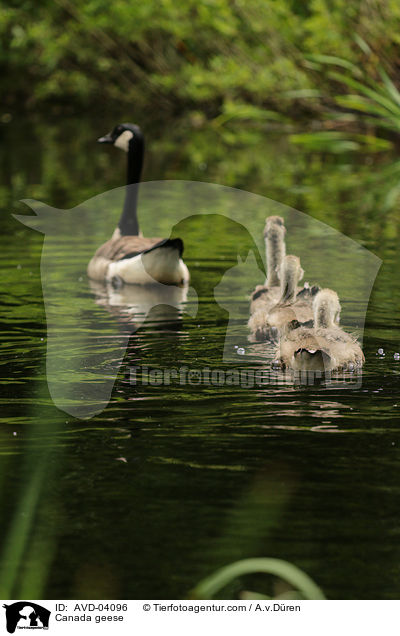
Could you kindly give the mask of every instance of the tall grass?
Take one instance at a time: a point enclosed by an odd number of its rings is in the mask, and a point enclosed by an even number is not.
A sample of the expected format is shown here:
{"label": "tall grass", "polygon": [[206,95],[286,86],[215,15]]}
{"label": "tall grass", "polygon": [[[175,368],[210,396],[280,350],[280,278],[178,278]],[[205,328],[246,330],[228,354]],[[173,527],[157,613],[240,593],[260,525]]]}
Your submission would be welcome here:
{"label": "tall grass", "polygon": [[[340,93],[333,96],[334,104],[340,108],[326,113],[327,121],[321,123],[321,127],[329,127],[334,129],[291,135],[291,141],[317,151],[326,150],[332,152],[358,151],[363,148],[372,151],[389,150],[393,145],[393,141],[400,133],[400,92],[381,64],[376,65],[376,78],[372,76],[369,65],[357,65],[341,57],[315,54],[308,56],[308,64],[318,72],[324,71],[324,76],[340,89]],[[366,55],[372,56],[373,52],[365,41],[356,36],[356,42]],[[350,128],[365,128],[365,133],[336,130],[344,126]]]}

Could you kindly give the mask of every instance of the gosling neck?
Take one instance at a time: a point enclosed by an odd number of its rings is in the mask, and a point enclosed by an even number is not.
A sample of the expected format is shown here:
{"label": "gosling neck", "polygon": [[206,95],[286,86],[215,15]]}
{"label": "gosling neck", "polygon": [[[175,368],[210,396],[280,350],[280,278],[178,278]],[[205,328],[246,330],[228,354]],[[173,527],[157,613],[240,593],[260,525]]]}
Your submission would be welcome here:
{"label": "gosling neck", "polygon": [[284,228],[281,226],[273,226],[268,229],[265,238],[267,269],[267,278],[265,283],[267,287],[278,286],[280,285],[280,281],[278,275],[284,258],[286,253],[284,237]]}
{"label": "gosling neck", "polygon": [[[144,150],[144,141],[143,136],[137,134],[130,140],[127,156],[127,185],[123,211],[119,223],[119,227],[121,235],[139,235],[139,227],[137,215],[137,205],[139,185],[142,170]],[[135,187],[133,184],[137,184]]]}
{"label": "gosling neck", "polygon": [[315,324],[317,328],[329,329],[335,327],[335,314],[334,309],[331,304],[326,300],[322,300],[316,304],[315,313]]}
{"label": "gosling neck", "polygon": [[297,286],[299,276],[298,275],[297,270],[290,268],[284,270],[282,278],[280,285],[281,295],[280,303],[290,303],[294,302],[296,296]]}

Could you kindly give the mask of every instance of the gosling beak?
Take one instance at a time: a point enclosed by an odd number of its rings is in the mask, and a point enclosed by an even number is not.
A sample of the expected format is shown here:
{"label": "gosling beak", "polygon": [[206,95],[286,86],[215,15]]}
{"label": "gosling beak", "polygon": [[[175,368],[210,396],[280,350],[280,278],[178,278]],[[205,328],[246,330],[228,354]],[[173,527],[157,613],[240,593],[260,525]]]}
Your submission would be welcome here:
{"label": "gosling beak", "polygon": [[299,348],[299,349],[295,351],[294,356],[296,357],[300,355],[305,354],[310,356],[314,356],[316,353],[320,353],[320,350],[314,349]]}
{"label": "gosling beak", "polygon": [[112,138],[111,133],[109,133],[97,139],[97,142],[100,143],[113,143],[113,139]]}

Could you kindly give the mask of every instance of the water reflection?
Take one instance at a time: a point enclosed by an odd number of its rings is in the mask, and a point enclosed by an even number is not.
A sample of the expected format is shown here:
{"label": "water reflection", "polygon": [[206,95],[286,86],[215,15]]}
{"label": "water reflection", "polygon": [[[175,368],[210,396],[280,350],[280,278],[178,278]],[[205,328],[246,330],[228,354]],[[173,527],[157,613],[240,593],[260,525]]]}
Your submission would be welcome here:
{"label": "water reflection", "polygon": [[[68,363],[76,359],[74,306],[62,313],[71,290],[85,309],[79,320],[85,337],[97,330],[92,353],[109,351],[111,358],[120,356],[116,333],[129,337],[125,357],[106,410],[85,424],[55,409],[46,384],[46,328],[39,273],[42,236],[8,221],[11,200],[31,196],[67,208],[97,194],[102,188],[120,185],[123,166],[96,151],[96,123],[67,121],[62,131],[45,121],[25,128],[18,123],[2,150],[4,169],[1,194],[4,234],[0,256],[2,268],[1,398],[0,457],[1,531],[21,558],[17,573],[3,568],[15,598],[183,598],[199,580],[229,562],[253,556],[271,556],[291,561],[309,573],[330,598],[398,598],[400,552],[398,544],[400,436],[399,363],[392,355],[400,350],[398,216],[380,216],[376,201],[385,195],[365,190],[365,178],[372,173],[363,157],[354,160],[303,155],[280,137],[259,145],[262,133],[225,153],[204,130],[179,144],[167,139],[169,150],[157,157],[157,147],[150,148],[146,177],[201,178],[195,159],[209,153],[207,178],[267,194],[309,212],[363,240],[384,259],[369,308],[364,343],[366,362],[361,388],[298,386],[277,378],[276,385],[263,387],[216,386],[133,386],[123,369],[138,363],[159,369],[189,364],[220,368],[228,328],[233,329],[232,356],[238,368],[265,368],[273,359],[273,350],[249,345],[240,324],[249,307],[245,291],[238,301],[236,282],[249,293],[256,283],[241,270],[226,280],[217,304],[213,291],[230,268],[238,267],[239,229],[213,217],[182,221],[193,286],[199,297],[199,313],[189,298],[155,306],[142,321],[155,299],[123,298],[116,290],[91,290],[84,274],[87,260],[78,258],[65,238],[57,248],[66,263],[71,286],[63,289],[53,279],[54,317],[63,316],[61,334],[73,336],[57,354]],[[348,302],[345,313],[349,326],[357,326],[358,306],[351,304],[351,271],[342,282]],[[316,252],[307,255],[310,278],[320,271]],[[303,249],[307,226],[300,226],[294,247]],[[236,320],[230,325],[226,305],[236,301]],[[94,239],[97,244],[104,238],[105,228],[96,225]],[[235,353],[234,345],[245,349],[244,357]],[[323,264],[323,272],[330,275],[328,262]],[[375,355],[382,346],[387,356]]]}
{"label": "water reflection", "polygon": [[159,283],[144,286],[138,285],[124,285],[117,290],[111,283],[105,283],[89,280],[90,289],[94,294],[96,303],[107,310],[112,316],[116,317],[119,324],[124,325],[132,332],[140,328],[147,318],[147,322],[176,322],[180,319],[184,309],[194,317],[197,312],[192,292],[191,304],[187,305],[189,288],[187,285],[182,287],[164,285]]}

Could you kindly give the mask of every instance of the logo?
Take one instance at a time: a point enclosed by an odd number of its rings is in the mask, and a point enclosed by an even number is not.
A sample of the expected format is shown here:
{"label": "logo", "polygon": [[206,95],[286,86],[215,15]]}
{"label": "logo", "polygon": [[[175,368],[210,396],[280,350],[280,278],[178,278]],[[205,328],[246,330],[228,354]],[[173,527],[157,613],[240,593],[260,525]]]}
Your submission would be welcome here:
{"label": "logo", "polygon": [[3,606],[6,611],[6,623],[7,631],[12,634],[14,633],[16,629],[48,629],[49,619],[51,612],[45,608],[37,604],[30,601],[21,601],[8,605],[4,604]]}

